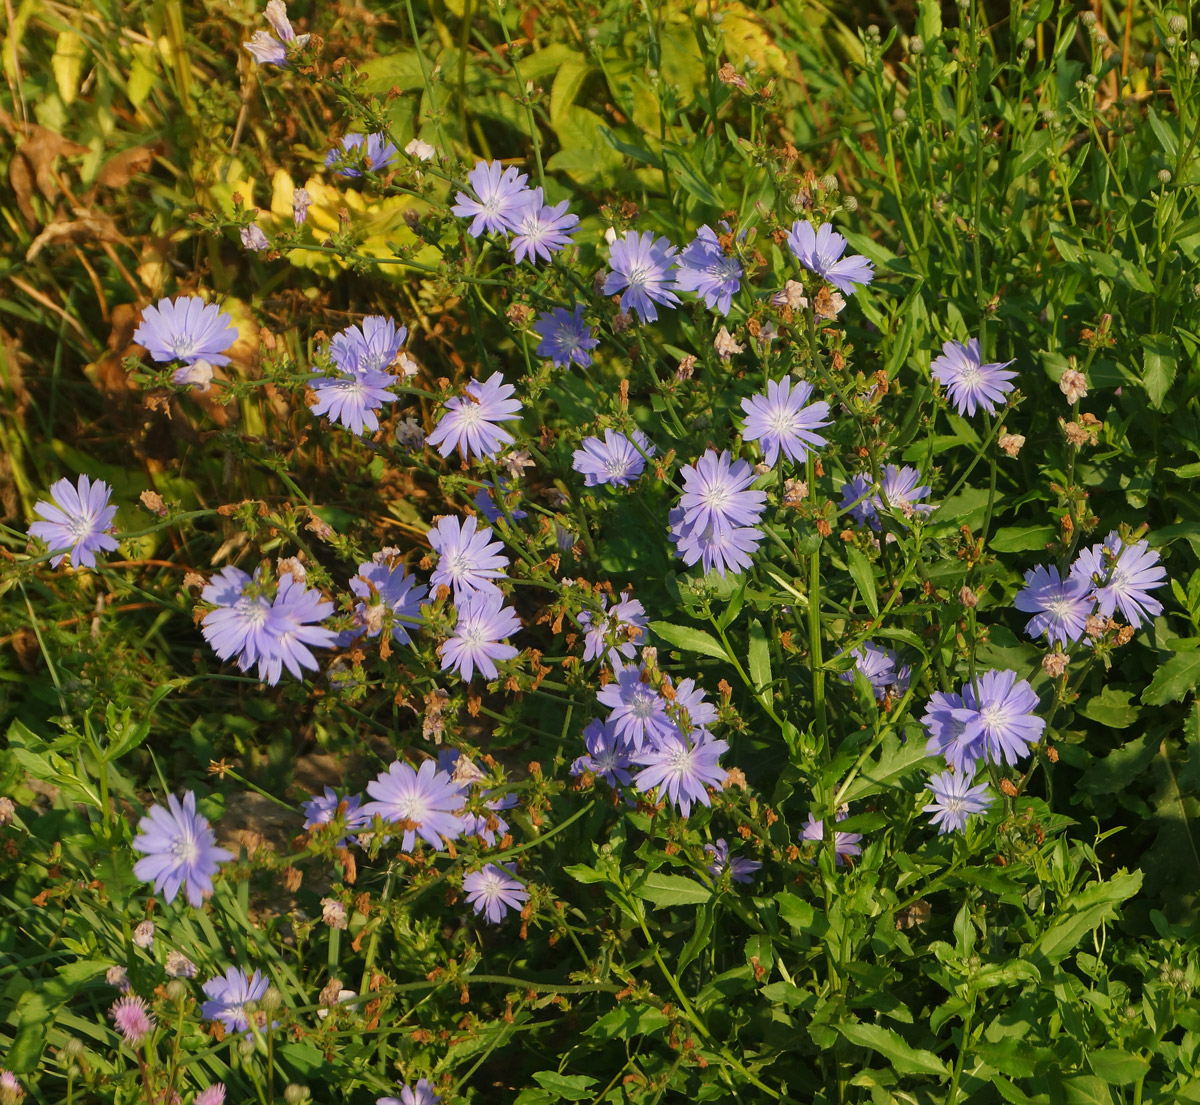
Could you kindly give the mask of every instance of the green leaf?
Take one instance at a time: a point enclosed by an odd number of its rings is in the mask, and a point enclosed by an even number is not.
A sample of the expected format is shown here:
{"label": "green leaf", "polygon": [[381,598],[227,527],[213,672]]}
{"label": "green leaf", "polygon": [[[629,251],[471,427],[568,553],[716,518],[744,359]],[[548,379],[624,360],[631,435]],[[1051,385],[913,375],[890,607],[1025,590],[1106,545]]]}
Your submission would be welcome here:
{"label": "green leaf", "polygon": [[1092,1071],[1107,1083],[1117,1085],[1128,1085],[1134,1083],[1148,1072],[1150,1065],[1148,1061],[1127,1051],[1113,1048],[1105,1048],[1087,1052],[1087,1059]]}
{"label": "green leaf", "polygon": [[705,631],[689,627],[677,626],[667,622],[656,621],[651,623],[649,627],[652,632],[667,644],[679,649],[728,661],[728,656],[720,643],[715,638]]}
{"label": "green leaf", "polygon": [[594,884],[609,881],[606,875],[584,864],[565,865],[562,870],[577,881],[584,884]]}
{"label": "green leaf", "polygon": [[816,911],[812,905],[791,892],[783,891],[776,895],[775,900],[777,904],[780,918],[794,930],[798,932],[806,932],[812,929]]}
{"label": "green leaf", "polygon": [[1124,690],[1118,690],[1106,686],[1101,692],[1088,700],[1086,704],[1078,709],[1079,714],[1104,726],[1115,729],[1123,729],[1134,723],[1140,714],[1140,708],[1131,704],[1132,692]]}
{"label": "green leaf", "polygon": [[877,616],[879,612],[879,607],[875,584],[875,578],[869,561],[863,552],[854,546],[847,546],[846,551],[848,567],[851,576],[854,581],[859,593],[873,616]]}
{"label": "green leaf", "polygon": [[1138,872],[1120,874],[1105,882],[1093,884],[1073,899],[1073,907],[1066,916],[1056,921],[1028,947],[1025,957],[1036,964],[1044,963],[1053,966],[1062,961],[1080,942],[1086,935],[1115,917],[1118,905],[1134,895],[1141,886],[1143,874]]}
{"label": "green leaf", "polygon": [[702,904],[711,900],[713,892],[710,888],[689,877],[652,872],[637,890],[637,895],[657,908]]}
{"label": "green leaf", "polygon": [[533,1078],[542,1088],[555,1092],[561,1100],[577,1101],[592,1098],[593,1094],[588,1090],[589,1086],[596,1084],[597,1079],[583,1075],[568,1076],[549,1071],[541,1071],[533,1074]]}
{"label": "green leaf", "polygon": [[1149,335],[1143,339],[1143,369],[1142,380],[1152,407],[1160,409],[1176,378],[1177,366],[1177,357],[1175,344],[1169,336],[1161,335]]}
{"label": "green leaf", "polygon": [[770,651],[767,636],[759,620],[750,621],[749,632],[748,665],[751,678],[758,687],[768,687],[772,681]]}
{"label": "green leaf", "polygon": [[1200,652],[1179,652],[1156,668],[1151,684],[1142,692],[1141,701],[1144,705],[1157,706],[1172,702],[1182,701],[1200,682]]}
{"label": "green leaf", "polygon": [[112,965],[110,961],[88,960],[78,960],[59,966],[56,970],[57,975],[68,985],[75,986],[104,973]]}
{"label": "green leaf", "polygon": [[902,778],[913,773],[926,759],[924,736],[916,735],[902,743],[893,732],[884,739],[878,761],[865,765],[859,775],[842,796],[843,803],[861,799],[882,790],[895,787]]}
{"label": "green leaf", "polygon": [[1013,527],[1000,528],[991,537],[989,543],[992,550],[996,552],[1041,551],[1054,540],[1057,532],[1053,526],[1045,525]]}
{"label": "green leaf", "polygon": [[937,1056],[926,1050],[913,1048],[895,1030],[872,1024],[855,1023],[837,1025],[838,1029],[848,1041],[877,1052],[889,1060],[898,1074],[926,1074],[942,1076],[948,1074],[946,1066]]}

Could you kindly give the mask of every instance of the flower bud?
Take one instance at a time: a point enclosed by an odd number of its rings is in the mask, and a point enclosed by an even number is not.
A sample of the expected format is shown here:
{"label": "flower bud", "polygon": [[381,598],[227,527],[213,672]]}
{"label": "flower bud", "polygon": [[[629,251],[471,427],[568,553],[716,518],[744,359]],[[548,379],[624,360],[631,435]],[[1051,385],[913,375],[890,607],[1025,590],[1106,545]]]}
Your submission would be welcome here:
{"label": "flower bud", "polygon": [[1185,33],[1187,28],[1187,21],[1185,17],[1179,14],[1176,14],[1169,17],[1167,25],[1170,33],[1177,36]]}
{"label": "flower bud", "polygon": [[311,1094],[307,1087],[292,1083],[284,1089],[284,1098],[288,1105],[304,1105],[311,1100]]}
{"label": "flower bud", "polygon": [[259,1003],[260,1007],[267,1012],[273,1012],[279,1009],[283,1003],[282,995],[278,989],[271,985],[263,995]]}
{"label": "flower bud", "polygon": [[913,36],[909,39],[908,48],[910,55],[917,56],[923,53],[925,47],[924,40],[919,36]]}
{"label": "flower bud", "polygon": [[1170,170],[1163,168],[1158,171],[1157,176],[1158,181],[1163,185],[1167,184],[1171,181],[1172,177]]}

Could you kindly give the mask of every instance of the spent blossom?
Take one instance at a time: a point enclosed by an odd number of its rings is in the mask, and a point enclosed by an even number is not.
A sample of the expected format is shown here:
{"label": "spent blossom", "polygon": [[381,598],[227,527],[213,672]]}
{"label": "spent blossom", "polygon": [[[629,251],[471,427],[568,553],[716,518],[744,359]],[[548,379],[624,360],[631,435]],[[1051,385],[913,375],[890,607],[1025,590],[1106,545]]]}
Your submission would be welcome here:
{"label": "spent blossom", "polygon": [[1088,385],[1086,377],[1078,371],[1073,369],[1065,370],[1059,380],[1059,387],[1069,403],[1073,405],[1088,395]]}

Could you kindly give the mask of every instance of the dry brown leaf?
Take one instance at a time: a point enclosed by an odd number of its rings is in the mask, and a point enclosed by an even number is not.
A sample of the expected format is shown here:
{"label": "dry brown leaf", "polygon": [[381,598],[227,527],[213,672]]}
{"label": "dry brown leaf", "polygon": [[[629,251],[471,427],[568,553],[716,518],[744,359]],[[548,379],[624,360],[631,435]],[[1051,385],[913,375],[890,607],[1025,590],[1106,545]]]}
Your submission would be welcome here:
{"label": "dry brown leaf", "polygon": [[120,243],[124,240],[112,218],[104,213],[81,208],[74,208],[76,218],[72,220],[58,220],[47,224],[30,245],[26,253],[26,261],[33,261],[46,246],[65,242],[69,243],[96,242]]}
{"label": "dry brown leaf", "polygon": [[114,189],[125,187],[136,175],[149,171],[155,157],[164,153],[167,145],[161,139],[149,144],[137,146],[118,153],[105,162],[94,179],[97,186]]}
{"label": "dry brown leaf", "polygon": [[88,153],[88,148],[71,141],[43,126],[34,124],[29,126],[25,138],[17,148],[10,166],[10,181],[16,194],[18,206],[25,217],[31,224],[36,224],[37,218],[31,202],[33,183],[47,201],[54,203],[61,191],[52,166],[59,156],[76,156]]}

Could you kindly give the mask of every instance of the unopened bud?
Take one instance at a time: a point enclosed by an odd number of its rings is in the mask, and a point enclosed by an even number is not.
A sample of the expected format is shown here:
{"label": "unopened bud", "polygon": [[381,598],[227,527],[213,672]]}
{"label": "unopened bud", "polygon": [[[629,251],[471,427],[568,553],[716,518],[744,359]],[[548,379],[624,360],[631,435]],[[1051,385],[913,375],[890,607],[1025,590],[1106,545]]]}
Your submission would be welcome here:
{"label": "unopened bud", "polygon": [[1157,178],[1160,183],[1165,185],[1171,181],[1172,177],[1170,170],[1164,168],[1159,170],[1157,174]]}
{"label": "unopened bud", "polygon": [[271,985],[263,995],[259,1003],[260,1007],[267,1012],[273,1012],[279,1009],[283,1002],[282,995],[278,989]]}
{"label": "unopened bud", "polygon": [[909,39],[908,48],[910,55],[917,56],[924,52],[925,45],[923,39],[918,36],[913,36]]}
{"label": "unopened bud", "polygon": [[1187,28],[1187,21],[1185,17],[1179,14],[1176,14],[1169,17],[1167,25],[1171,34],[1176,35],[1181,35],[1185,33]]}
{"label": "unopened bud", "polygon": [[304,1105],[311,1100],[311,1095],[308,1087],[293,1083],[287,1086],[284,1091],[284,1098],[288,1105]]}

